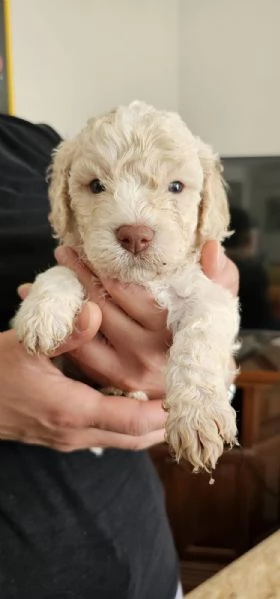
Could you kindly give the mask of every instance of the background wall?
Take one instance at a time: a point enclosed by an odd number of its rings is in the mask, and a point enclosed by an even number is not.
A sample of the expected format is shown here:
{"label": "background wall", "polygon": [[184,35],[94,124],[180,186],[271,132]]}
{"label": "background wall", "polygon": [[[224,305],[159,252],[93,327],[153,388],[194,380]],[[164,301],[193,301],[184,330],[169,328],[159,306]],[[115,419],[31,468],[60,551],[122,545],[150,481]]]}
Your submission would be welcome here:
{"label": "background wall", "polygon": [[280,154],[280,37],[279,33],[280,15],[280,0],[179,0],[179,80],[180,84],[179,105],[180,111],[193,130],[212,143],[222,155],[237,155]]}
{"label": "background wall", "polygon": [[279,30],[280,16],[280,0],[150,0],[11,0],[11,12],[16,114],[34,121],[45,121],[53,125],[64,135],[75,133],[88,117],[110,108],[119,103],[138,98],[169,109],[179,110],[191,128],[224,155],[259,155],[280,154],[280,78],[279,74],[280,40]]}
{"label": "background wall", "polygon": [[143,99],[160,107],[178,109],[178,87],[177,0],[11,0],[11,10],[14,84],[15,88],[15,109],[17,115],[35,121],[45,121],[57,128],[64,135],[73,134],[83,125],[88,117],[134,99]]}

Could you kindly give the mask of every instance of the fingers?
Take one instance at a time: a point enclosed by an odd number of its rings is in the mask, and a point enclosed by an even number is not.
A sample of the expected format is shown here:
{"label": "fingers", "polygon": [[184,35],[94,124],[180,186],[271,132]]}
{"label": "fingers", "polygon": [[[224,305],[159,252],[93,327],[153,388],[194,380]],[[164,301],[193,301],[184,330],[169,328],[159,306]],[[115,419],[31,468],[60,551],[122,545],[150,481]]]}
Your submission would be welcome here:
{"label": "fingers", "polygon": [[215,241],[207,241],[203,247],[201,257],[201,267],[205,274],[212,280],[232,292],[233,295],[237,295],[239,286],[239,275],[238,270],[234,263],[225,255],[223,249],[219,243]]}
{"label": "fingers", "polygon": [[63,452],[69,452],[97,447],[108,448],[116,448],[126,450],[142,450],[164,441],[164,429],[153,431],[145,435],[141,436],[126,435],[118,433],[103,431],[96,429],[57,429],[54,431],[49,431],[36,423],[35,425],[30,419],[23,419],[20,427],[15,427],[13,423],[7,423],[5,426],[1,424],[0,431],[0,439],[11,440],[28,444],[45,446]]}
{"label": "fingers", "polygon": [[93,340],[70,351],[70,356],[72,360],[90,380],[103,387],[113,384],[116,387],[126,389],[123,383],[123,370],[120,365],[118,357],[114,348],[106,343],[106,341],[96,336]]}
{"label": "fingers", "polygon": [[108,448],[116,448],[124,450],[143,450],[156,444],[164,442],[164,429],[152,432],[142,436],[132,436],[110,432],[99,431],[98,429],[86,430],[82,430],[68,431],[63,430],[53,438],[48,438],[41,437],[47,445],[64,452],[87,449],[95,447]]}
{"label": "fingers", "polygon": [[[76,253],[69,248],[58,247],[55,254],[60,263],[72,269],[86,289],[90,299],[95,301],[100,307],[102,311],[102,318],[101,331],[114,347],[120,344],[120,339],[123,347],[128,343],[131,347],[131,339],[137,338],[139,344],[141,344],[142,328],[133,318],[132,314],[138,316],[144,310],[147,303],[153,306],[151,315],[158,314],[163,321],[164,317],[159,309],[154,306],[152,298],[147,298],[147,294],[141,287],[120,285],[117,281],[106,281],[108,288],[106,291],[103,286],[88,268],[78,259]],[[138,301],[136,294],[139,290],[139,295],[145,297],[145,304],[143,307],[143,297]],[[142,306],[138,311],[132,308],[132,304]],[[130,308],[130,314],[125,312],[125,306]],[[150,315],[150,322],[152,326],[154,320]],[[133,287],[133,293],[129,292],[129,287]],[[112,291],[115,297],[109,297]]]}
{"label": "fingers", "polygon": [[147,333],[140,325],[133,320],[121,309],[108,299],[105,302],[102,307],[102,320],[101,331],[108,340],[116,349],[121,346],[123,354],[130,353],[133,348],[135,348],[135,342],[140,347],[145,341],[145,336]]}
{"label": "fingers", "polygon": [[166,414],[163,409],[161,400],[143,402],[126,397],[105,396],[81,383],[60,377],[61,392],[59,393],[58,381],[56,381],[56,400],[51,409],[45,415],[46,425],[54,428],[83,429],[89,429],[94,428],[104,431],[139,437],[164,428],[166,418]]}
{"label": "fingers", "polygon": [[[119,348],[115,348],[97,335],[91,342],[79,347],[68,354],[70,358],[78,367],[82,373],[86,376],[89,381],[93,381],[101,387],[113,386],[124,391],[132,391],[136,389],[140,389],[147,393],[151,400],[165,396],[164,372],[166,363],[166,349],[163,349],[163,344],[155,339],[146,340],[142,348],[139,344],[139,338],[136,346],[134,338],[126,345],[126,349],[119,353]],[[123,336],[119,341],[119,345],[124,343]],[[146,332],[146,335],[156,335],[150,332]]]}
{"label": "fingers", "polygon": [[75,272],[81,283],[83,284],[92,300],[97,302],[103,310],[106,299],[106,294],[104,294],[104,287],[114,303],[122,309],[124,313],[146,329],[152,331],[161,330],[165,327],[166,319],[166,313],[156,304],[154,300],[143,287],[131,284],[127,285],[121,284],[117,280],[107,279],[102,280],[102,286],[98,281],[90,269],[79,260],[77,255],[72,249],[60,246],[56,249],[55,254],[58,263],[68,267]]}
{"label": "fingers", "polygon": [[93,300],[99,305],[102,310],[102,322],[101,331],[110,342],[114,345],[116,341],[120,339],[119,335],[126,337],[126,330],[129,325],[129,335],[137,335],[139,331],[139,327],[127,318],[127,315],[107,297],[106,291],[100,282],[93,274],[78,258],[74,251],[70,248],[58,247],[55,252],[56,257],[59,263],[73,270],[86,290],[91,300]]}
{"label": "fingers", "polygon": [[[159,351],[165,351],[170,344],[171,332],[166,330],[166,318],[165,313],[159,310],[157,314],[160,316],[157,321],[151,318],[152,313],[155,312],[154,307],[150,310],[149,319],[146,324],[149,329],[142,326],[137,322],[118,305],[113,302],[118,301],[118,297],[112,298],[108,296],[104,299],[104,292],[102,287],[100,300],[97,286],[96,291],[93,298],[100,307],[102,311],[102,322],[100,328],[101,332],[113,347],[117,353],[121,353],[124,358],[133,355],[146,358],[147,354],[152,354]],[[143,303],[140,298],[140,302],[143,308]],[[140,287],[138,291],[142,291]]]}
{"label": "fingers", "polygon": [[106,290],[112,299],[123,311],[144,328],[151,331],[163,330],[166,325],[166,312],[157,305],[153,297],[143,287],[132,284],[123,285],[116,280],[110,279],[102,279],[102,282]]}
{"label": "fingers", "polygon": [[1,380],[4,393],[4,399],[1,409],[0,437],[20,440],[26,443],[42,444],[67,451],[94,446],[112,446],[133,449],[140,449],[162,440],[162,431],[165,421],[165,416],[160,400],[141,402],[131,398],[121,397],[106,397],[85,385],[67,378],[44,356],[29,356],[16,340],[14,330],[0,335],[5,363]]}

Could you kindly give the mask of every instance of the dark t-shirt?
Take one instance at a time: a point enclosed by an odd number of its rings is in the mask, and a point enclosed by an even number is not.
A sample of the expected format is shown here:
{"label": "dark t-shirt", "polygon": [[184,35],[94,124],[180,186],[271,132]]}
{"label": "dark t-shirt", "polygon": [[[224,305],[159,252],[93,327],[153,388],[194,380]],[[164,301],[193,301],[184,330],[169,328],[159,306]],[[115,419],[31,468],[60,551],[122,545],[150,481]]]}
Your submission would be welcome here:
{"label": "dark t-shirt", "polygon": [[[162,488],[147,453],[107,450],[101,458],[87,451],[64,454],[44,448],[1,441],[0,449],[0,599],[174,599],[178,577],[177,560],[166,516]],[[23,281],[33,280],[35,274],[52,264],[53,243],[47,220],[48,205],[45,172],[50,160],[51,151],[61,139],[50,127],[33,125],[19,119],[0,115],[0,327],[4,330],[14,313],[17,303],[16,286]]]}

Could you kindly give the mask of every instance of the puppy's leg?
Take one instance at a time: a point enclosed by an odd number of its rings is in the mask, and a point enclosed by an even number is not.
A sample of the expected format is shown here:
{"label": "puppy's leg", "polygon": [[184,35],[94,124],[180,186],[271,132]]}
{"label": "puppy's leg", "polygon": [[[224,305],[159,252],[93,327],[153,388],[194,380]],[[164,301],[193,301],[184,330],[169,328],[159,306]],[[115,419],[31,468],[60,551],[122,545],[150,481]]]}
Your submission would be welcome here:
{"label": "puppy's leg", "polygon": [[230,367],[231,357],[236,346],[235,341],[239,326],[238,301],[231,294],[201,275],[192,295],[186,303],[186,310],[179,323],[175,323],[173,344],[171,348],[167,372],[167,392],[165,404],[168,414],[166,429],[166,437],[174,451],[176,459],[185,458],[193,465],[195,470],[202,468],[208,471],[214,469],[217,461],[223,452],[224,443],[231,445],[236,444],[236,415],[228,400],[228,389],[231,378]]}
{"label": "puppy's leg", "polygon": [[82,286],[73,272],[68,268],[61,266],[56,266],[39,275],[38,275],[27,298],[22,302],[13,322],[13,326],[20,341],[22,341],[28,352],[49,354],[62,344],[72,332],[75,317],[80,310],[84,300],[84,292]]}

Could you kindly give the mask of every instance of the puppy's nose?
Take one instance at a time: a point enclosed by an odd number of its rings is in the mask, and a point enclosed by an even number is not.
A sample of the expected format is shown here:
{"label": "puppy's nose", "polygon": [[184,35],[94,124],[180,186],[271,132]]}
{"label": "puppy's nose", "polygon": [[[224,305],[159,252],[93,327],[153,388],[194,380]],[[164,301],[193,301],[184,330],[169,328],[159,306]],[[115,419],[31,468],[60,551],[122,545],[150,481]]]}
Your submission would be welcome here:
{"label": "puppy's nose", "polygon": [[125,225],[116,230],[116,235],[117,239],[123,248],[132,253],[137,254],[148,248],[154,236],[154,231],[149,227],[142,225]]}

